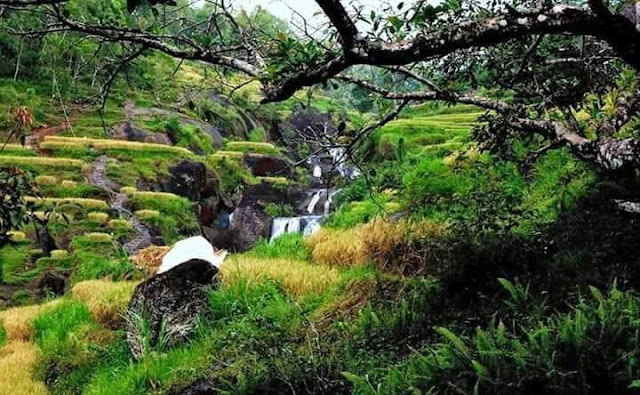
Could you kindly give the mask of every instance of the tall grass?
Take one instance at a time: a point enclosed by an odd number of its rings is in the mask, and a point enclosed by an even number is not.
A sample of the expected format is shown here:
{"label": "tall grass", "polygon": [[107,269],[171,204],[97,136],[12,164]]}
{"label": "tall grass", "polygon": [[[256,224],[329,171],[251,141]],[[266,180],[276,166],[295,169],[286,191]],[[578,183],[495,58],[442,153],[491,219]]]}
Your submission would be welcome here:
{"label": "tall grass", "polygon": [[267,280],[276,281],[290,296],[302,297],[312,293],[321,294],[335,284],[339,278],[339,273],[336,269],[324,266],[311,265],[302,261],[282,258],[272,259],[263,259],[247,256],[234,256],[227,259],[221,269],[224,284],[232,284],[241,281],[247,281],[251,284],[260,284]]}
{"label": "tall grass", "polygon": [[33,378],[33,370],[38,358],[38,349],[34,344],[23,341],[13,341],[0,349],[0,392],[4,394],[21,395],[41,395],[48,394],[47,388],[43,382],[37,381]]}
{"label": "tall grass", "polygon": [[25,196],[23,199],[27,202],[32,202],[39,206],[49,206],[57,204],[65,204],[78,205],[89,209],[106,210],[110,208],[106,201],[97,199],[83,198],[54,198],[50,197],[38,198],[29,196]]}
{"label": "tall grass", "polygon": [[133,281],[114,282],[109,280],[90,280],[80,282],[74,285],[71,290],[71,296],[82,301],[87,305],[96,322],[100,323],[111,328],[116,328],[122,321],[122,315],[126,309],[134,290],[138,283]]}
{"label": "tall grass", "polygon": [[43,304],[11,308],[4,311],[0,312],[0,322],[6,331],[8,341],[27,341],[31,339],[34,330],[33,321],[40,313],[45,312],[57,306],[60,301],[58,300],[54,300]]}

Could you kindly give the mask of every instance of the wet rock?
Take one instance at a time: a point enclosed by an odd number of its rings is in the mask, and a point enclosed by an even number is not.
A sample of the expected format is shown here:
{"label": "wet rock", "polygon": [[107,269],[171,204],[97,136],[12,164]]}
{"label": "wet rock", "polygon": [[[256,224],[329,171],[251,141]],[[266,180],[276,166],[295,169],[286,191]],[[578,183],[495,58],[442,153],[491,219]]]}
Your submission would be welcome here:
{"label": "wet rock", "polygon": [[245,154],[243,159],[245,163],[251,170],[254,176],[281,176],[288,177],[292,176],[293,171],[291,166],[285,159],[266,155],[256,154]]}
{"label": "wet rock", "polygon": [[242,252],[251,248],[261,239],[268,239],[270,231],[271,218],[258,206],[251,205],[237,208],[234,212],[230,226],[230,230],[233,235],[234,250]]}
{"label": "wet rock", "polygon": [[66,278],[64,275],[50,271],[46,271],[38,281],[38,287],[41,297],[54,296],[60,296],[65,293],[66,285]]}
{"label": "wet rock", "polygon": [[211,284],[214,277],[218,270],[211,263],[201,259],[192,259],[165,272],[159,274],[145,281],[137,286],[126,313],[127,328],[127,341],[133,356],[138,359],[149,352],[187,340],[196,328],[199,315],[205,313],[207,306],[205,287]]}

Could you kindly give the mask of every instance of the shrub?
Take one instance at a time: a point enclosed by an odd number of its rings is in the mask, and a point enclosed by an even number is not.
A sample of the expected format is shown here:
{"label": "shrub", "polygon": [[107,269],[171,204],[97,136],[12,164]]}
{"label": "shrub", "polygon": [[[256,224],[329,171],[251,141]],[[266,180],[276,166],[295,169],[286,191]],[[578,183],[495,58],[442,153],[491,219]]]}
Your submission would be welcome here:
{"label": "shrub", "polygon": [[495,322],[486,329],[477,328],[475,335],[458,335],[449,329],[438,327],[436,331],[442,339],[441,343],[431,344],[408,359],[386,371],[380,376],[367,378],[349,375],[358,392],[374,387],[383,393],[395,394],[416,391],[446,392],[453,387],[463,393],[551,393],[561,389],[563,393],[625,393],[637,386],[639,349],[638,338],[635,334],[639,328],[637,317],[640,312],[640,300],[634,293],[612,290],[606,297],[592,287],[592,299],[581,299],[572,312],[554,314],[547,318],[532,315],[526,324],[510,329],[501,321]]}
{"label": "shrub", "polygon": [[55,185],[58,183],[58,179],[54,176],[42,175],[35,177],[35,180],[36,184],[43,186],[44,185],[50,186],[51,185]]}
{"label": "shrub", "polygon": [[82,301],[86,304],[97,322],[111,328],[117,328],[122,321],[122,315],[126,309],[134,289],[138,283],[131,281],[116,282],[105,280],[89,280],[77,283],[72,287],[71,292],[73,297]]}
{"label": "shrub", "polygon": [[270,202],[265,209],[266,214],[272,217],[290,217],[294,215],[293,207],[289,204],[283,203],[276,203]]}
{"label": "shrub", "polygon": [[103,224],[107,222],[110,216],[106,213],[100,212],[90,212],[87,216],[87,218],[91,221]]}

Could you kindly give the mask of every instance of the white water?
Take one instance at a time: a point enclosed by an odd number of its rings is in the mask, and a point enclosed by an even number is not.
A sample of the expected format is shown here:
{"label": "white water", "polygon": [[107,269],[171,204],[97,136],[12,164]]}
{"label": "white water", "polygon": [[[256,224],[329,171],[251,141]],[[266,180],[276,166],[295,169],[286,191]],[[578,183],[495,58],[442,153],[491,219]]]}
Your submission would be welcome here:
{"label": "white water", "polygon": [[333,198],[336,194],[340,192],[340,189],[337,189],[329,193],[327,200],[325,201],[324,208],[324,215],[328,215],[330,211],[331,205],[333,202]]}
{"label": "white water", "polygon": [[307,208],[307,210],[309,214],[313,214],[316,206],[323,194],[327,192],[323,189],[320,190],[316,191],[313,195],[309,204]]}
{"label": "white water", "polygon": [[314,167],[313,172],[313,177],[317,178],[321,178],[322,174],[322,172],[321,168],[317,163]]}
{"label": "white water", "polygon": [[278,217],[273,219],[271,227],[271,233],[270,242],[283,234],[294,233],[302,233],[305,237],[314,233],[320,228],[320,221],[323,216],[302,216],[298,217]]}
{"label": "white water", "polygon": [[346,179],[354,179],[360,175],[359,169],[349,166],[346,162],[346,156],[343,148],[331,148],[328,153],[332,156],[334,165],[336,169],[341,176]]}

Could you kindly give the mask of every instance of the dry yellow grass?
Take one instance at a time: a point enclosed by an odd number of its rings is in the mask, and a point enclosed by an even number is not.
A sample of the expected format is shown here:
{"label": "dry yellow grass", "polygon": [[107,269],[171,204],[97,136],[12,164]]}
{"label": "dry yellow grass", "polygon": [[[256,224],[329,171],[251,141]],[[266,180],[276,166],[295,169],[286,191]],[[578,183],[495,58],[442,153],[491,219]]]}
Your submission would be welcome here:
{"label": "dry yellow grass", "polygon": [[128,220],[124,219],[113,219],[108,222],[108,227],[114,229],[128,229],[132,227],[131,223]]}
{"label": "dry yellow grass", "polygon": [[30,339],[33,333],[33,325],[32,321],[41,313],[51,309],[59,303],[59,300],[54,300],[44,304],[11,308],[4,311],[0,312],[0,322],[7,332],[7,339],[10,341],[26,341]]}
{"label": "dry yellow grass", "polygon": [[55,176],[44,175],[40,175],[35,178],[35,183],[38,185],[53,185],[57,184],[58,180]]}
{"label": "dry yellow grass", "polygon": [[149,275],[155,274],[158,268],[162,264],[162,260],[171,248],[172,247],[166,246],[152,246],[138,251],[136,255],[129,259],[137,266],[141,268]]}
{"label": "dry yellow grass", "polygon": [[82,168],[84,162],[81,160],[66,158],[35,157],[7,156],[0,156],[0,164],[17,166],[20,165],[35,165],[53,167],[63,167]]}
{"label": "dry yellow grass", "polygon": [[27,342],[19,341],[13,341],[0,349],[0,393],[8,395],[33,395],[46,394],[48,393],[45,383],[33,380],[33,369],[38,357],[38,350],[35,345]]}
{"label": "dry yellow grass", "polygon": [[172,193],[166,192],[144,191],[137,191],[132,193],[132,196],[137,197],[149,198],[166,199],[174,199],[179,198],[181,197],[177,195]]}
{"label": "dry yellow grass", "polygon": [[340,273],[334,268],[321,265],[312,265],[301,261],[285,259],[265,259],[255,258],[239,255],[229,257],[221,267],[221,272],[223,279],[223,284],[230,284],[245,279],[252,283],[258,284],[267,279],[271,279],[280,283],[284,290],[292,296],[299,297],[312,293],[322,293],[337,282]]}
{"label": "dry yellow grass", "polygon": [[258,181],[281,185],[285,185],[289,183],[289,180],[285,177],[268,177],[264,176],[266,177],[256,177]]}
{"label": "dry yellow grass", "polygon": [[359,266],[371,261],[375,262],[380,269],[384,270],[394,250],[411,238],[437,237],[443,234],[446,229],[444,225],[427,221],[390,223],[382,220],[378,220],[370,223],[361,225],[352,229],[343,230],[335,229],[323,229],[306,239],[306,243],[312,252],[313,262],[334,266]]}
{"label": "dry yellow grass", "polygon": [[230,159],[240,159],[245,155],[241,152],[235,151],[228,151],[220,150],[222,151],[218,151],[212,155],[211,156],[212,158],[217,159],[225,159],[223,158]]}
{"label": "dry yellow grass", "polygon": [[120,193],[127,194],[125,195],[130,195],[136,192],[137,192],[137,188],[132,186],[124,186],[120,188]]}
{"label": "dry yellow grass", "polygon": [[138,210],[134,213],[138,218],[143,219],[148,219],[156,217],[160,215],[160,212],[156,210],[144,209],[142,210]]}
{"label": "dry yellow grass", "polygon": [[105,233],[95,232],[89,232],[84,235],[87,240],[87,241],[95,243],[108,243],[112,241],[113,240],[113,236],[109,234]]}
{"label": "dry yellow grass", "polygon": [[273,144],[265,142],[261,142],[239,141],[234,142],[230,142],[226,144],[227,149],[231,150],[244,149],[267,149],[272,150],[276,148]]}
{"label": "dry yellow grass", "polygon": [[22,198],[27,202],[33,202],[37,204],[43,205],[66,204],[76,204],[88,208],[99,210],[106,210],[110,207],[104,200],[84,198],[53,198],[49,197],[39,198],[28,196]]}
{"label": "dry yellow grass", "polygon": [[70,180],[64,180],[61,182],[61,186],[67,188],[74,188],[77,186],[77,182]]}
{"label": "dry yellow grass", "polygon": [[78,283],[72,287],[71,292],[73,297],[84,302],[88,307],[96,321],[110,328],[116,328],[122,321],[122,316],[130,300],[134,290],[139,282],[130,281],[114,282],[106,280],[89,280]]}
{"label": "dry yellow grass", "polygon": [[69,253],[68,251],[64,250],[52,250],[50,253],[51,260],[52,259],[62,259],[68,257]]}
{"label": "dry yellow grass", "polygon": [[87,218],[91,221],[93,221],[102,224],[106,223],[109,219],[109,215],[107,213],[99,212],[90,212],[92,213],[88,213]]}
{"label": "dry yellow grass", "polygon": [[10,231],[6,233],[8,235],[10,240],[17,243],[22,242],[26,240],[26,235],[24,232],[16,231]]}
{"label": "dry yellow grass", "polygon": [[84,138],[65,137],[57,136],[46,136],[44,142],[39,146],[50,149],[55,148],[80,147],[92,147],[98,150],[121,150],[156,152],[167,152],[191,155],[191,151],[183,147],[179,147],[161,144],[136,142],[121,140],[106,139]]}

